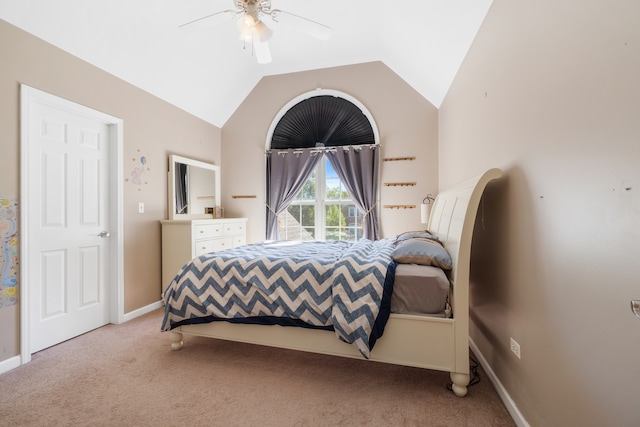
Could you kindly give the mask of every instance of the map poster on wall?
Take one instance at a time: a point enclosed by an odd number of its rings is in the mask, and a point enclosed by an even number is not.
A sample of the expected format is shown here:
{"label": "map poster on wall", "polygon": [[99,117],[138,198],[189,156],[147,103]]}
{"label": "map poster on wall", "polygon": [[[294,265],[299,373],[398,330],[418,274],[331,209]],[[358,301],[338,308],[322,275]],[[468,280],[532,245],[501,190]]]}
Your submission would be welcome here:
{"label": "map poster on wall", "polygon": [[18,257],[19,253],[17,224],[18,208],[17,200],[14,198],[6,198],[0,195],[0,310],[4,307],[15,305],[17,302],[18,288]]}

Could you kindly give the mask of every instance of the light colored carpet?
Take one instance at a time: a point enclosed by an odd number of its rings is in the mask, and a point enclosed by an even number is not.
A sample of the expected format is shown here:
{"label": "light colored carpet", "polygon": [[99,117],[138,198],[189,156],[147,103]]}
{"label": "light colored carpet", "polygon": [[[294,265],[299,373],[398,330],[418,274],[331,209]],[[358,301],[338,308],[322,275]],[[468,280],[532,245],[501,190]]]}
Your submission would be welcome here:
{"label": "light colored carpet", "polygon": [[35,354],[32,362],[0,376],[0,426],[378,426],[514,426],[513,422],[489,381],[480,369],[481,383],[471,387],[466,397],[458,398],[445,388],[449,380],[447,373],[252,345],[185,336],[185,348],[176,352],[170,350],[168,333],[160,333],[161,309],[121,325],[109,325]]}

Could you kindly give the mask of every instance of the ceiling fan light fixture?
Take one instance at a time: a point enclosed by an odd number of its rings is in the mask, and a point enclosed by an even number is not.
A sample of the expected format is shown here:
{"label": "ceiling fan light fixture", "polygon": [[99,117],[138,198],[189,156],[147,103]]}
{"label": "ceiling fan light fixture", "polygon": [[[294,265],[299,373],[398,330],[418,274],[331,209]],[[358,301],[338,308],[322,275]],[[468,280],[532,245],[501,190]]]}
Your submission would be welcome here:
{"label": "ceiling fan light fixture", "polygon": [[285,21],[312,36],[322,40],[328,39],[331,28],[327,26],[301,16],[271,8],[271,0],[233,0],[236,10],[227,10],[211,14],[185,23],[178,27],[182,28],[192,24],[197,24],[214,19],[218,22],[222,22],[224,18],[235,19],[239,32],[239,38],[243,43],[243,50],[249,45],[259,64],[267,64],[272,60],[268,42],[274,32],[260,19],[268,16],[275,22]]}
{"label": "ceiling fan light fixture", "polygon": [[256,18],[248,14],[244,14],[237,22],[238,28],[240,32],[240,37],[242,40],[249,41],[252,39],[253,31],[256,26],[257,22]]}
{"label": "ceiling fan light fixture", "polygon": [[256,31],[259,41],[264,42],[268,41],[271,37],[273,33],[273,31],[266,25],[260,20],[258,20],[254,27]]}

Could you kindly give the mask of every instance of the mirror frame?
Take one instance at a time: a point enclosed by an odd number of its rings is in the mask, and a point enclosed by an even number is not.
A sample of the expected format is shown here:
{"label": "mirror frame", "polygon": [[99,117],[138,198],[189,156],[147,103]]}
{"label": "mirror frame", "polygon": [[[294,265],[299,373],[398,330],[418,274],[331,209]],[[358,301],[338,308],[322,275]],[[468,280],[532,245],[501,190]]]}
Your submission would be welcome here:
{"label": "mirror frame", "polygon": [[188,158],[173,154],[169,154],[169,161],[168,184],[168,216],[170,220],[184,220],[213,218],[213,215],[204,213],[200,214],[186,213],[188,214],[180,214],[176,213],[175,173],[176,169],[175,164],[179,163],[214,171],[215,180],[213,189],[215,200],[214,208],[220,206],[220,191],[221,187],[220,182],[220,166]]}

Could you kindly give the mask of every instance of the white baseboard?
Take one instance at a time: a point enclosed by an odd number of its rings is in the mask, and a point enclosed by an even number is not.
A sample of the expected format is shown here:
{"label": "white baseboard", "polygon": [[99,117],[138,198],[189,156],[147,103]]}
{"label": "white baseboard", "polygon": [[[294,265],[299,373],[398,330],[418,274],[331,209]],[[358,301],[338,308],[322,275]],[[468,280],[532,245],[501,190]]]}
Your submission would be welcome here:
{"label": "white baseboard", "polygon": [[21,360],[20,356],[15,356],[8,359],[1,361],[0,362],[0,375],[18,367],[21,365]]}
{"label": "white baseboard", "polygon": [[478,359],[478,361],[489,378],[506,408],[514,421],[518,427],[531,427],[525,419],[508,393],[480,351],[471,338],[469,338],[470,347],[474,354]]}
{"label": "white baseboard", "polygon": [[138,309],[128,313],[124,314],[123,322],[127,322],[162,307],[164,302],[159,301]]}

